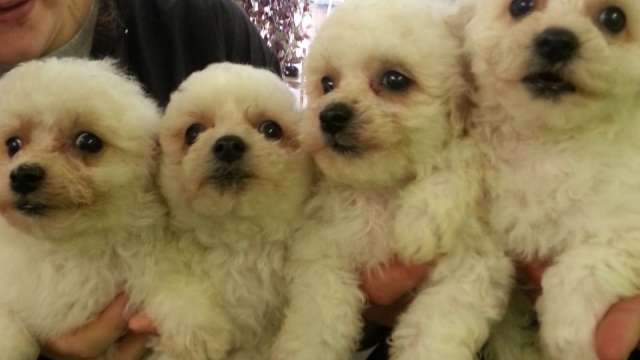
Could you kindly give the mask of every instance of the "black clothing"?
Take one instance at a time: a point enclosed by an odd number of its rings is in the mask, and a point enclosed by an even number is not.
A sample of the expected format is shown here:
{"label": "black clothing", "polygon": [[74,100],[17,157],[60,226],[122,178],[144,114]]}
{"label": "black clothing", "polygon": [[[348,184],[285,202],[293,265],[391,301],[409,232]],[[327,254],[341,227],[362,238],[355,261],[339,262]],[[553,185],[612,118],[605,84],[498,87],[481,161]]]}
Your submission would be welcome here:
{"label": "black clothing", "polygon": [[280,67],[276,56],[265,44],[254,25],[250,21],[242,9],[230,0],[114,0],[104,0],[100,3],[101,8],[91,57],[98,58],[109,56],[119,59],[124,67],[134,74],[152,96],[163,106],[168,102],[170,95],[184,79],[194,72],[202,69],[211,63],[226,61],[247,64],[270,69],[280,75]]}

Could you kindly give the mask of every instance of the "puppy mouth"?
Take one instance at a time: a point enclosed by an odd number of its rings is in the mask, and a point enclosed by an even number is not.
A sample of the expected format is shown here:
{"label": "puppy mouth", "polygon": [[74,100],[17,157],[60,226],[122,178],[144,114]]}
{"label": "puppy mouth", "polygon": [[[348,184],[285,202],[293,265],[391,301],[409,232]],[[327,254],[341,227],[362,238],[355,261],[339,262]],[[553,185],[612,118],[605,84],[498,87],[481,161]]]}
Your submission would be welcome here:
{"label": "puppy mouth", "polygon": [[242,167],[230,165],[218,165],[220,164],[214,166],[213,171],[209,178],[212,183],[221,191],[241,191],[245,188],[247,183],[253,176]]}
{"label": "puppy mouth", "polygon": [[522,81],[529,90],[536,96],[544,98],[557,98],[563,95],[568,94],[575,93],[577,89],[574,84],[564,79],[556,73],[551,71],[544,71],[542,72],[538,72],[532,73],[524,77]]}
{"label": "puppy mouth", "polygon": [[43,216],[49,208],[46,204],[37,201],[33,201],[25,198],[21,198],[14,202],[15,208],[22,213],[28,216],[34,217],[37,216]]}
{"label": "puppy mouth", "polygon": [[335,152],[342,155],[358,155],[361,151],[360,147],[356,145],[353,136],[346,134],[341,134],[331,135],[325,134],[325,143]]}

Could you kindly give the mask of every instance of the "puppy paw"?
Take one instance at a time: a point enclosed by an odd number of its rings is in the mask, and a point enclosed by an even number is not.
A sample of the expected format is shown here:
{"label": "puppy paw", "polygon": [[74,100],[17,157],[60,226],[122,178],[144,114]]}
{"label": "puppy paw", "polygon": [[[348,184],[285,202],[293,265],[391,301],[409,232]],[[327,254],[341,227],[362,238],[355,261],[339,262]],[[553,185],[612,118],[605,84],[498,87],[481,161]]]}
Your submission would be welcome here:
{"label": "puppy paw", "polygon": [[[579,359],[584,360],[598,360],[594,343],[595,337],[595,331],[599,317],[593,306],[589,297],[584,297],[579,294],[572,295],[553,287],[544,288],[543,294],[538,300],[537,306],[540,325],[540,340],[546,359],[553,360]],[[593,303],[597,303],[597,299],[593,299]]]}
{"label": "puppy paw", "polygon": [[418,359],[475,360],[476,356],[475,352],[470,344],[465,344],[464,341],[450,341],[450,339],[438,339],[430,338],[432,340],[415,338],[409,343],[392,343],[390,351],[390,360],[414,360]]}
{"label": "puppy paw", "polygon": [[408,263],[425,263],[431,261],[435,257],[439,240],[439,227],[436,220],[426,211],[419,213],[410,209],[403,209],[398,212],[394,225],[394,251],[401,261]]}
{"label": "puppy paw", "polygon": [[598,360],[595,348],[594,339],[594,328],[590,327],[582,328],[576,324],[563,324],[547,320],[545,325],[541,326],[541,342],[545,355],[545,359],[554,360],[581,359],[579,360]]}
{"label": "puppy paw", "polygon": [[538,301],[540,328],[540,340],[546,359],[553,360],[579,359],[584,360],[598,360],[594,343],[595,335],[595,329],[597,322],[595,316],[591,313],[591,309],[586,308],[568,298],[564,301],[560,301],[545,294]]}

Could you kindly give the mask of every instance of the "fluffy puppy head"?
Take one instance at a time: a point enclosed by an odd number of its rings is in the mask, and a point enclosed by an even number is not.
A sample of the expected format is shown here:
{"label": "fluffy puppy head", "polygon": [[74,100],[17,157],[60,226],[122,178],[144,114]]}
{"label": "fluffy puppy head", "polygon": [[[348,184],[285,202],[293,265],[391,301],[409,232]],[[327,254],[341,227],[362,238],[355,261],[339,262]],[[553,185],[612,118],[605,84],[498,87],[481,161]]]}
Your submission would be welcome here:
{"label": "fluffy puppy head", "polygon": [[24,231],[49,239],[65,238],[82,231],[101,231],[105,228],[125,226],[140,216],[131,216],[134,209],[144,215],[144,194],[149,194],[153,184],[155,141],[155,130],[160,116],[154,103],[148,99],[134,81],[125,77],[109,62],[103,62],[72,59],[51,59],[43,61],[33,61],[20,66],[5,75],[0,81],[0,136],[4,145],[0,155],[0,212],[13,225]]}
{"label": "fluffy puppy head", "polygon": [[361,187],[395,186],[416,176],[417,164],[431,163],[451,139],[462,134],[462,123],[454,113],[465,90],[462,72],[460,41],[453,36],[445,21],[444,8],[438,9],[424,0],[389,1],[383,0],[350,0],[336,10],[318,32],[305,65],[306,77],[305,87],[309,105],[304,117],[302,136],[303,146],[311,153],[324,176],[334,181]]}
{"label": "fluffy puppy head", "polygon": [[473,70],[481,89],[486,95],[484,101],[499,102],[514,116],[518,126],[563,130],[596,125],[599,121],[610,120],[637,102],[640,94],[640,27],[640,2],[633,0],[484,0],[475,2],[475,14],[467,28],[467,46],[472,58]]}
{"label": "fluffy puppy head", "polygon": [[193,225],[212,223],[217,218],[223,217],[222,222],[232,222],[234,217],[251,220],[255,223],[286,222],[297,216],[310,188],[311,164],[307,155],[300,151],[297,131],[299,115],[294,96],[282,81],[270,72],[243,65],[225,63],[211,65],[204,70],[191,75],[172,96],[164,117],[161,133],[161,143],[163,152],[161,184],[174,216],[181,221]]}

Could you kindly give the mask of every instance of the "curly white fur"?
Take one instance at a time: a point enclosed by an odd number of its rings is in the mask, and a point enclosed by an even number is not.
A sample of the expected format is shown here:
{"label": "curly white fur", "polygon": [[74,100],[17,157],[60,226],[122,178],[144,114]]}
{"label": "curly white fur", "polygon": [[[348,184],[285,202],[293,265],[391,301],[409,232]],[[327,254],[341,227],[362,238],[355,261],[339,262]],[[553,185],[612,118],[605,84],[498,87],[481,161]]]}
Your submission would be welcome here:
{"label": "curly white fur", "polygon": [[[392,338],[392,358],[397,360],[420,359],[473,359],[488,336],[490,324],[502,316],[511,283],[511,263],[499,249],[480,219],[484,203],[482,197],[482,164],[476,147],[464,135],[462,104],[466,89],[461,61],[461,42],[451,34],[445,21],[446,7],[419,1],[353,1],[345,3],[329,18],[317,35],[306,63],[306,91],[310,101],[302,126],[303,145],[312,153],[322,175],[318,188],[306,211],[306,221],[297,241],[293,244],[289,269],[292,279],[290,291],[291,301],[282,330],[273,351],[272,359],[341,360],[349,359],[361,334],[361,313],[365,306],[365,297],[358,286],[360,272],[373,271],[396,255],[409,262],[427,262],[438,259],[436,270],[421,287],[415,300],[399,321]],[[332,139],[321,131],[320,114],[336,104],[353,109],[352,126]],[[394,91],[384,85],[383,77],[391,70],[412,78],[410,86],[405,91]],[[339,142],[353,149],[344,151],[329,144]]]}
{"label": "curly white fur", "polygon": [[[595,359],[594,332],[598,322],[610,306],[618,300],[640,292],[640,248],[638,220],[640,216],[640,139],[638,120],[640,116],[640,66],[636,60],[640,54],[639,23],[640,6],[634,1],[620,1],[615,4],[626,12],[627,26],[620,35],[610,32],[598,22],[603,10],[612,4],[607,1],[557,0],[537,3],[531,13],[515,21],[509,14],[509,1],[489,0],[476,4],[477,10],[467,28],[467,48],[471,56],[473,71],[478,83],[478,110],[474,118],[477,125],[474,135],[481,143],[490,162],[489,184],[493,205],[489,220],[512,255],[526,261],[536,258],[549,259],[553,264],[543,277],[543,294],[537,302],[544,352],[551,359]],[[578,38],[577,56],[551,69],[575,86],[575,92],[551,98],[534,96],[521,81],[531,71],[539,71],[541,62],[531,48],[537,36],[551,27],[567,29]]]}
{"label": "curly white fur", "polygon": [[[27,63],[6,74],[0,81],[0,135],[4,142],[13,137],[21,138],[22,148],[12,156],[4,147],[0,153],[0,210],[3,217],[0,227],[0,351],[3,359],[14,360],[36,359],[42,342],[80,326],[95,316],[122,290],[129,273],[142,250],[154,240],[152,228],[163,219],[164,207],[154,189],[155,149],[155,129],[160,116],[155,104],[146,97],[134,81],[125,77],[109,62],[52,59]],[[46,177],[40,189],[23,197],[12,191],[10,185],[10,172],[23,164],[37,164],[45,169]],[[97,154],[84,153],[75,147],[77,135],[87,130],[103,140],[103,149]],[[19,210],[20,201],[45,205],[44,210],[34,214]]]}

